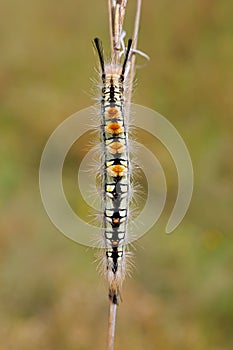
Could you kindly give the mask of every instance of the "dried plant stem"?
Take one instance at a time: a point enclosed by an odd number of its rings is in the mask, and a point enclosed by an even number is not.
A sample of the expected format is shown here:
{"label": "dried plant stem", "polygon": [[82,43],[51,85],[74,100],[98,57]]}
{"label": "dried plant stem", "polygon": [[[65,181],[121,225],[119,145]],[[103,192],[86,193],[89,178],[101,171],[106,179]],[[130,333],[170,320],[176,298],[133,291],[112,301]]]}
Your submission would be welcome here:
{"label": "dried plant stem", "polygon": [[110,41],[111,57],[115,56],[114,55],[114,51],[113,34],[113,14],[114,16],[113,11],[114,9],[112,4],[112,0],[108,0],[108,5],[109,21],[109,25],[110,37]]}
{"label": "dried plant stem", "polygon": [[132,40],[133,40],[132,45],[132,50],[133,52],[130,61],[130,69],[128,77],[128,83],[127,96],[127,100],[129,104],[131,103],[132,91],[133,87],[133,83],[135,72],[136,52],[133,51],[137,50],[137,47],[138,37],[140,21],[141,8],[142,0],[137,0],[137,6],[135,19],[134,26],[134,30]]}
{"label": "dried plant stem", "polygon": [[109,21],[110,37],[111,54],[112,62],[119,65],[120,59],[121,42],[122,40],[123,26],[125,14],[126,4],[127,6],[127,0],[108,0]]}
{"label": "dried plant stem", "polygon": [[109,316],[108,331],[107,345],[106,350],[112,350],[114,349],[114,345],[115,331],[116,320],[117,304],[110,302]]}

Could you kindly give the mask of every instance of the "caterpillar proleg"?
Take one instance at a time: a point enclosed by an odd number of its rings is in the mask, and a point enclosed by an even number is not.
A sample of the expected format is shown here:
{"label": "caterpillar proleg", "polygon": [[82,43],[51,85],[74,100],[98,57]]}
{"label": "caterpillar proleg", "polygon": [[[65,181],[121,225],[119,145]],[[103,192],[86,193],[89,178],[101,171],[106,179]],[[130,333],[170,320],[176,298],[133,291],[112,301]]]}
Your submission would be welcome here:
{"label": "caterpillar proleg", "polygon": [[125,96],[127,77],[127,65],[133,40],[129,39],[123,63],[122,65],[112,62],[105,64],[101,42],[98,38],[94,38],[94,43],[98,52],[102,76],[101,119],[101,135],[102,155],[101,159],[102,165],[101,181],[103,198],[102,200],[103,228],[103,234],[106,251],[104,259],[105,273],[109,286],[109,298],[112,303],[118,304],[118,297],[121,285],[124,279],[126,267],[126,255],[125,248],[127,240],[127,227],[129,210],[130,188],[130,163],[128,141],[128,124],[126,119]]}

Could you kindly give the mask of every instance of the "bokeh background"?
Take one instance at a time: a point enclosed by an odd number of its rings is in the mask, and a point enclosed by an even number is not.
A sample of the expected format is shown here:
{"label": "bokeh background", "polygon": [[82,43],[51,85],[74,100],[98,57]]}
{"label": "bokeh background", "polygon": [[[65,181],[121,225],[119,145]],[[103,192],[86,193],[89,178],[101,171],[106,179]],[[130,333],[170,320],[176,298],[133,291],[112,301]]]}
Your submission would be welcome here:
{"label": "bokeh background", "polygon": [[[233,60],[233,28],[232,23],[233,3],[228,0],[150,1],[143,2],[139,48],[149,54],[151,61],[142,69],[138,70],[134,101],[157,110],[174,124],[184,139],[191,154],[195,176],[195,187],[191,206],[181,225],[170,235],[164,234],[164,228],[175,201],[177,189],[177,177],[174,163],[162,145],[147,135],[139,135],[139,139],[154,151],[163,166],[168,181],[168,197],[164,213],[156,226],[135,245],[134,256],[135,269],[123,288],[123,301],[118,308],[116,349],[210,350],[229,350],[233,348],[232,326],[233,322],[233,264],[232,211],[233,207],[232,164]],[[74,350],[103,349],[105,345],[108,313],[107,288],[96,270],[95,251],[74,243],[59,233],[49,220],[42,206],[38,185],[38,169],[42,150],[50,134],[60,122],[73,113],[92,104],[93,100],[91,77],[96,76],[97,57],[93,52],[91,41],[96,36],[101,37],[108,52],[107,1],[61,0],[1,1],[0,41],[1,45],[0,72],[1,103],[0,108],[0,209],[0,350]],[[77,165],[85,153],[85,147],[76,146],[70,153],[65,166],[64,179],[67,195],[74,206],[79,199],[75,196]],[[131,34],[135,4],[131,0],[127,12],[127,35]],[[89,144],[86,136],[81,145]],[[87,212],[84,204],[81,211]]]}

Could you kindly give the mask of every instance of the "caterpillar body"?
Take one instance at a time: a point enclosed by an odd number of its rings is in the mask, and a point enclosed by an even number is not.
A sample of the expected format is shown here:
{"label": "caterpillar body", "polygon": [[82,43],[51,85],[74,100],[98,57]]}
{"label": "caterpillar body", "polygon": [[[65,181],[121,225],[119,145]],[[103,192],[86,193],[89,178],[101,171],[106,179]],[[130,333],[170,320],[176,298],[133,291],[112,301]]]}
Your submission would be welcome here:
{"label": "caterpillar body", "polygon": [[103,219],[102,224],[105,248],[104,265],[104,270],[109,286],[109,298],[112,303],[117,304],[121,286],[126,273],[126,257],[127,231],[129,210],[130,192],[130,163],[128,141],[128,130],[126,114],[126,96],[125,98],[127,76],[126,71],[132,40],[129,40],[124,60],[123,65],[112,63],[105,65],[101,43],[99,39],[95,37],[94,41],[99,57],[102,73],[101,121],[101,135],[100,135],[102,150],[101,158],[102,166],[101,182],[102,192],[102,215]]}

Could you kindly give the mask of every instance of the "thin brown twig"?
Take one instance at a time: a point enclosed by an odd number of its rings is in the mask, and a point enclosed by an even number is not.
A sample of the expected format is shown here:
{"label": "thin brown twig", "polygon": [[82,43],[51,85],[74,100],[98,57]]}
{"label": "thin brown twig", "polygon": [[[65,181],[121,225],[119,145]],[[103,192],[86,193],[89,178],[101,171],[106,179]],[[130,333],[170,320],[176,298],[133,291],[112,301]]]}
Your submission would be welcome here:
{"label": "thin brown twig", "polygon": [[113,12],[114,8],[113,7],[112,0],[108,0],[108,5],[109,21],[109,27],[110,39],[110,43],[111,57],[115,56],[114,55],[114,51],[113,34]]}
{"label": "thin brown twig", "polygon": [[118,65],[120,61],[121,39],[122,41],[123,26],[125,14],[126,4],[127,6],[127,0],[108,0],[109,22],[110,34],[110,38],[111,54],[112,62]]}
{"label": "thin brown twig", "polygon": [[131,102],[132,95],[133,83],[135,72],[136,53],[133,51],[137,50],[138,35],[139,31],[140,19],[142,0],[137,0],[137,6],[135,19],[134,26],[134,30],[132,40],[132,54],[130,60],[130,68],[128,76],[128,80],[127,97],[128,104],[127,108],[129,109],[129,106]]}

